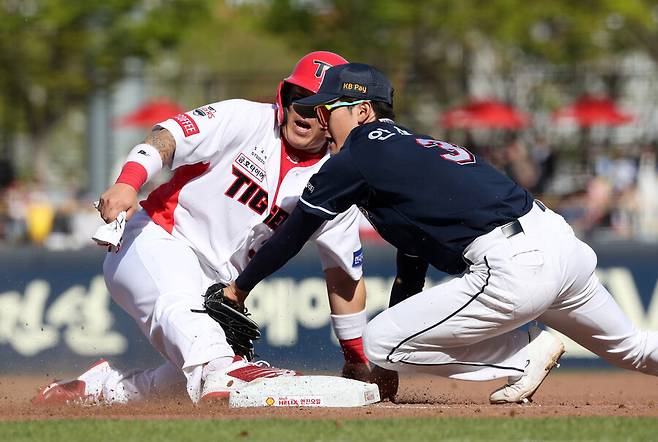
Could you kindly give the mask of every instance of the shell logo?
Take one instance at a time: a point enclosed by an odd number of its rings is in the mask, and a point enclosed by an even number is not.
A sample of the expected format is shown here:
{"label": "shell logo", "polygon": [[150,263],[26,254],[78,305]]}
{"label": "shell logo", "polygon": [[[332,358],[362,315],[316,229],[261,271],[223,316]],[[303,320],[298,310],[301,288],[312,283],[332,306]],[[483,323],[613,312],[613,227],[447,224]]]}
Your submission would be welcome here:
{"label": "shell logo", "polygon": [[269,406],[273,406],[275,402],[274,398],[270,397],[266,397],[268,398],[265,400],[266,405]]}

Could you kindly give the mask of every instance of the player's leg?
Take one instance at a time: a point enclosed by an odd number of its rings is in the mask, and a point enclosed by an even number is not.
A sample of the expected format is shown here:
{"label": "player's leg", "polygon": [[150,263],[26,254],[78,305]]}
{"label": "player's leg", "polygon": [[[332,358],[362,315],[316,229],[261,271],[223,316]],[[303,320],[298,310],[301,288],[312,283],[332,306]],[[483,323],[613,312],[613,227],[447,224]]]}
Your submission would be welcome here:
{"label": "player's leg", "polygon": [[576,270],[568,289],[557,298],[553,306],[538,319],[542,322],[563,333],[589,350],[617,366],[658,376],[658,332],[639,330],[622,311],[611,295],[600,282],[594,272],[596,256],[589,246],[576,239],[574,251],[564,258],[569,260],[567,268]]}
{"label": "player's leg", "polygon": [[41,389],[31,401],[36,405],[59,404],[65,403],[96,404],[100,403],[109,404],[125,403],[140,400],[162,397],[185,391],[185,378],[180,370],[167,362],[156,369],[128,371],[118,369],[105,359],[101,359],[94,363],[75,378],[55,381]]}
{"label": "player's leg", "polygon": [[[484,380],[530,373],[536,361],[542,369],[561,355],[562,344],[554,341],[547,332],[530,334],[517,328],[534,319],[551,306],[560,290],[562,282],[559,278],[560,262],[552,257],[557,253],[548,233],[554,228],[552,220],[538,206],[520,220],[523,226],[523,233],[508,235],[499,228],[479,238],[467,248],[465,256],[472,264],[464,275],[420,293],[383,312],[368,324],[365,337],[366,354],[375,364],[397,371],[421,371],[460,379]],[[546,354],[533,350],[537,346],[545,348]]]}
{"label": "player's leg", "polygon": [[484,262],[480,265],[474,265],[470,273],[424,291],[382,312],[368,324],[364,338],[367,356],[374,363],[385,368],[402,372],[425,372],[459,379],[476,380],[486,380],[522,374],[526,365],[529,339],[527,331],[515,329],[536,317],[550,300],[545,288],[539,287],[531,293],[522,295],[506,290],[511,280],[507,275],[501,274],[495,265]]}
{"label": "player's leg", "polygon": [[[166,362],[155,368],[134,371],[123,373],[118,383],[119,388],[123,388],[128,394],[129,400],[146,400],[163,398],[180,394],[185,392],[186,379],[181,370],[168,361],[164,361]],[[113,390],[111,382],[106,382],[106,389]]]}
{"label": "player's leg", "polygon": [[480,302],[472,301],[472,295],[446,296],[450,287],[438,286],[420,293],[409,299],[380,313],[368,324],[364,338],[366,353],[370,361],[381,367],[400,372],[422,372],[460,379],[477,380],[487,380],[516,375],[523,372],[526,361],[523,349],[528,343],[528,335],[526,331],[514,330],[527,321],[507,322],[505,317],[498,312],[485,307]]}
{"label": "player's leg", "polygon": [[118,254],[108,254],[104,264],[105,279],[113,299],[134,318],[157,350],[175,366],[181,369],[187,380],[188,393],[194,401],[198,400],[204,365],[210,362],[227,366],[232,363],[234,354],[225,339],[225,335],[220,326],[207,315],[191,312],[201,308],[202,295],[207,287],[213,283],[212,276],[201,264],[192,250],[181,241],[175,239],[140,212],[128,224],[123,243]]}

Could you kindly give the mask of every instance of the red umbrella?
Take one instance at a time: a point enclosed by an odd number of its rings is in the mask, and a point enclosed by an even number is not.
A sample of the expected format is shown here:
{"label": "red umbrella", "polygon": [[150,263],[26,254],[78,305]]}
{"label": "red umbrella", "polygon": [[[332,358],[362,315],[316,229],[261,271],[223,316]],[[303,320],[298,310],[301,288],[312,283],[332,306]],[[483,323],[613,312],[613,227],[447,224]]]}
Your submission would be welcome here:
{"label": "red umbrella", "polygon": [[573,121],[581,127],[589,127],[597,125],[610,126],[616,126],[626,124],[633,121],[633,116],[620,110],[612,100],[608,98],[602,97],[583,96],[571,105],[556,111],[553,115],[554,121]]}
{"label": "red umbrella", "polygon": [[165,98],[160,99],[155,99],[147,102],[135,110],[117,119],[114,123],[123,126],[150,127],[157,123],[164,121],[171,117],[184,112],[184,109],[175,103]]}
{"label": "red umbrella", "polygon": [[491,99],[489,100],[474,100],[461,107],[454,108],[444,113],[441,118],[441,125],[449,129],[476,129],[480,128],[495,129],[519,129],[526,126],[528,122],[527,115],[506,104],[496,100]]}

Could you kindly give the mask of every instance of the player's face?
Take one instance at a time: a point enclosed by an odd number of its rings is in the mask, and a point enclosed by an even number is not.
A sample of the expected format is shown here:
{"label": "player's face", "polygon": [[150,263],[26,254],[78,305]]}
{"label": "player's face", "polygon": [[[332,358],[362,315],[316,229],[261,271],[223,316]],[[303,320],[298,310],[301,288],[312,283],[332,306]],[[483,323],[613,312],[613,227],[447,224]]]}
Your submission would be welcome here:
{"label": "player's face", "polygon": [[[299,115],[294,109],[292,105],[287,106],[287,117],[285,125],[282,128],[282,135],[293,148],[311,152],[316,152],[323,148],[327,142],[327,130],[321,127],[316,118],[305,118]],[[311,91],[293,85],[290,89],[290,102],[312,95]]]}
{"label": "player's face", "polygon": [[322,118],[319,118],[324,121],[333,140],[333,142],[330,148],[332,154],[338,152],[342,147],[347,137],[352,130],[359,125],[358,116],[353,107],[344,106],[333,109],[329,111],[319,109],[322,114]]}

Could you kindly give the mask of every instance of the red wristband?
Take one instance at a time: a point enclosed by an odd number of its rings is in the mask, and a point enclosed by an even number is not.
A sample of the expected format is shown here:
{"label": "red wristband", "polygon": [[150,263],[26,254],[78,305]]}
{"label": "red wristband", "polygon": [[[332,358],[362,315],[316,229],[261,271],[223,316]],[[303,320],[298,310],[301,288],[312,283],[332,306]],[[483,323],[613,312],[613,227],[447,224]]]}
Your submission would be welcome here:
{"label": "red wristband", "polygon": [[128,161],[123,167],[120,174],[115,183],[122,183],[127,184],[134,188],[138,192],[143,184],[147,181],[148,175],[146,168],[142,165],[138,163],[133,161]]}
{"label": "red wristband", "polygon": [[362,337],[346,340],[339,340],[340,345],[343,352],[345,361],[351,363],[368,363],[368,359],[365,355],[363,347],[363,341]]}

